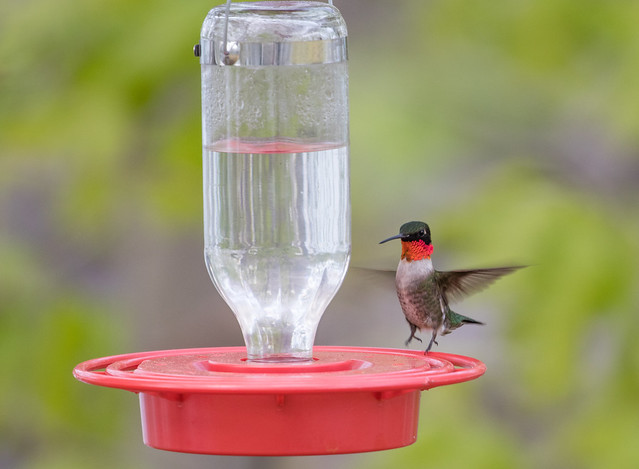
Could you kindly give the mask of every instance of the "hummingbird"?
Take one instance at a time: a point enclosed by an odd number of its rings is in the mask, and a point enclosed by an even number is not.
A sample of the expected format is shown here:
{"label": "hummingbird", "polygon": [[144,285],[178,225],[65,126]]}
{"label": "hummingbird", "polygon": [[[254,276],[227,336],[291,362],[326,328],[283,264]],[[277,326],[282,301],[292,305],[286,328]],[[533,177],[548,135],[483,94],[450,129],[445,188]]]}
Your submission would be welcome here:
{"label": "hummingbird", "polygon": [[483,289],[499,278],[523,267],[517,266],[464,270],[440,271],[434,269],[431,257],[433,250],[430,228],[425,222],[411,221],[400,226],[399,234],[383,240],[380,244],[396,239],[401,239],[402,252],[395,278],[397,294],[401,307],[410,327],[410,335],[405,344],[407,345],[414,339],[422,341],[416,334],[417,330],[431,333],[430,341],[424,353],[429,353],[439,334],[446,335],[465,324],[484,324],[479,321],[452,311],[449,305],[451,301],[457,300]]}

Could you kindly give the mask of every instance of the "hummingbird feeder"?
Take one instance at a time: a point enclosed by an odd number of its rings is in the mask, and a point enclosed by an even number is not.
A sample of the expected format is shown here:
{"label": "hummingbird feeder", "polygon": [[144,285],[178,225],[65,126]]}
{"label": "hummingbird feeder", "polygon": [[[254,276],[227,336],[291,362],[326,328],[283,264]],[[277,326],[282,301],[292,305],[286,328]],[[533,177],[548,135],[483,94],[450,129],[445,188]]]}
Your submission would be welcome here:
{"label": "hummingbird feeder", "polygon": [[212,282],[238,319],[246,346],[145,352],[94,359],[78,364],[73,375],[85,383],[128,390],[139,394],[144,442],[151,447],[172,451],[226,455],[318,455],[383,450],[409,445],[416,440],[420,395],[423,390],[478,378],[486,369],[479,360],[451,354],[376,348],[313,346],[319,319],[342,283],[350,258],[349,144],[346,24],[333,4],[307,1],[276,1],[232,4],[228,2],[211,10],[204,21],[199,44],[194,49],[201,63],[202,95],[205,260]]}

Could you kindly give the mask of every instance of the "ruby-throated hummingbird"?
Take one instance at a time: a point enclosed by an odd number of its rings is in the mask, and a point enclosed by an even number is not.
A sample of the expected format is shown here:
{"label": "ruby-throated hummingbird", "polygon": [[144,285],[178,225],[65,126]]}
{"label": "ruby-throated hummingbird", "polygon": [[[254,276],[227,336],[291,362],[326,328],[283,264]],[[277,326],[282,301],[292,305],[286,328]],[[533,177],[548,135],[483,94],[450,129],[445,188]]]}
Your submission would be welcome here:
{"label": "ruby-throated hummingbird", "polygon": [[399,238],[403,247],[396,275],[396,289],[401,307],[410,326],[411,334],[406,342],[407,346],[413,338],[422,341],[414,335],[418,329],[431,332],[431,338],[425,353],[431,349],[436,340],[438,334],[445,335],[465,324],[484,324],[478,321],[452,311],[449,306],[450,302],[483,289],[500,277],[523,267],[519,266],[466,270],[459,270],[444,272],[435,270],[431,260],[433,248],[429,226],[425,223],[413,220],[400,226],[399,234],[384,240],[379,244]]}

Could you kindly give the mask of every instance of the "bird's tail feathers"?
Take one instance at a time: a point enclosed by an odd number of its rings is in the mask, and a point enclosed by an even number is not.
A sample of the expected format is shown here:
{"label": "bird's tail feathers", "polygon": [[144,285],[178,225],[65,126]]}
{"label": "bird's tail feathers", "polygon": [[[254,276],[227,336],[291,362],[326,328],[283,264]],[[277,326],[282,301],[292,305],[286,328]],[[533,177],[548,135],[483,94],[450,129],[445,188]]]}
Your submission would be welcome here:
{"label": "bird's tail feathers", "polygon": [[453,313],[460,317],[462,323],[467,324],[472,324],[485,325],[485,323],[479,321],[469,317],[456,313]]}
{"label": "bird's tail feathers", "polygon": [[449,309],[446,314],[445,321],[445,329],[443,333],[444,335],[449,333],[465,324],[485,325],[484,323],[469,317],[460,314],[453,311]]}

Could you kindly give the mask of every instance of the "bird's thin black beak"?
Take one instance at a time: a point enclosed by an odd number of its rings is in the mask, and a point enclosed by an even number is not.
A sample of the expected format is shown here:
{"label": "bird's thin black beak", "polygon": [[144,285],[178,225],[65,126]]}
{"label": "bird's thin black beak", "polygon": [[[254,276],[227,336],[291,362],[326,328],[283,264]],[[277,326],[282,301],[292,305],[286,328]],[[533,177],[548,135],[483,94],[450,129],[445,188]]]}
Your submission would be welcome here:
{"label": "bird's thin black beak", "polygon": [[403,235],[399,234],[388,238],[384,240],[379,242],[379,244],[382,244],[391,240],[401,238],[402,236]]}

